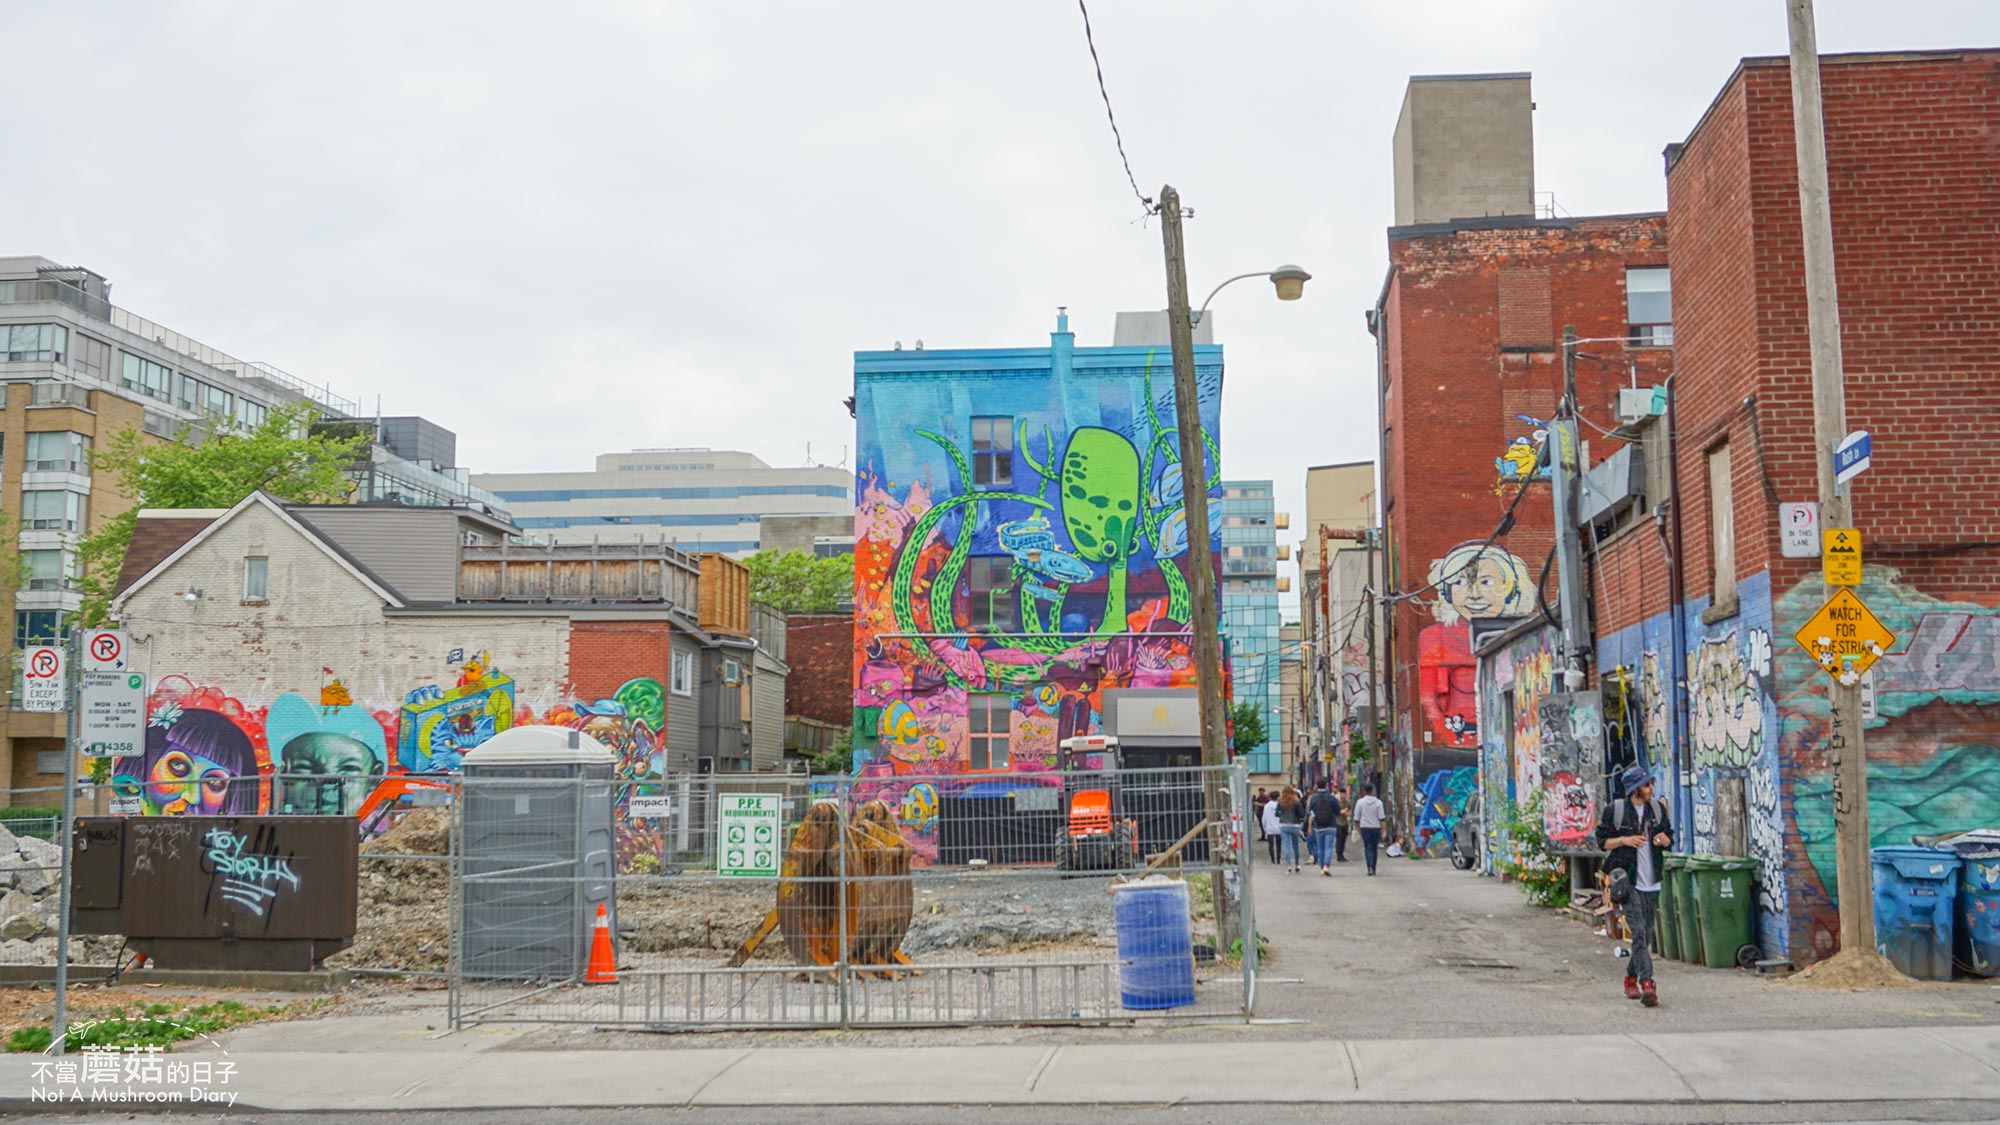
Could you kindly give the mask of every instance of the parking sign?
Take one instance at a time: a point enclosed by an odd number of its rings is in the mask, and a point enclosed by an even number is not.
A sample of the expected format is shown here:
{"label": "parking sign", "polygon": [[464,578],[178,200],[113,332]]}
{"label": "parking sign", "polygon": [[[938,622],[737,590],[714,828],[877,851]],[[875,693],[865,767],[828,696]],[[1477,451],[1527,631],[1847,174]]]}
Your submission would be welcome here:
{"label": "parking sign", "polygon": [[29,712],[58,713],[65,711],[67,706],[67,682],[64,650],[56,646],[33,646],[24,650],[22,709]]}

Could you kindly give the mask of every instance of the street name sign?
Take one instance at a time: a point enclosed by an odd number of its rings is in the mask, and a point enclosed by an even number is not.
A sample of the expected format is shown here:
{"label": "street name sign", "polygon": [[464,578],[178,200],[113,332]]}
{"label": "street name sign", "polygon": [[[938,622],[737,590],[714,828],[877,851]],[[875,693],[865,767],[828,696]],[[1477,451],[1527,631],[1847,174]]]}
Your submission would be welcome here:
{"label": "street name sign", "polygon": [[775,878],[779,875],[781,851],[778,838],[781,825],[782,798],[776,794],[721,794],[719,800],[719,841],[717,847],[717,875],[723,878]]}
{"label": "street name sign", "polygon": [[85,671],[79,677],[78,743],[84,756],[111,758],[136,757],[144,752],[146,726],[145,677],[140,673],[125,671]]}
{"label": "street name sign", "polygon": [[1862,585],[1863,576],[1862,537],[1857,528],[1828,528],[1823,532],[1823,578],[1826,585],[1848,587]]}
{"label": "street name sign", "polygon": [[24,651],[22,709],[29,712],[58,713],[65,711],[67,706],[66,658],[62,648],[55,646],[31,646]]}
{"label": "street name sign", "polygon": [[1871,464],[1871,437],[1868,431],[1858,430],[1849,434],[1836,445],[1833,451],[1834,481],[1837,486],[1870,469]]}
{"label": "street name sign", "polygon": [[1815,502],[1796,502],[1780,504],[1781,556],[1788,558],[1805,558],[1818,557],[1821,552],[1819,521],[1819,505]]}
{"label": "street name sign", "polygon": [[1852,675],[1855,683],[1894,644],[1896,637],[1850,589],[1842,588],[1795,634],[1795,639],[1820,666],[1837,677]]}

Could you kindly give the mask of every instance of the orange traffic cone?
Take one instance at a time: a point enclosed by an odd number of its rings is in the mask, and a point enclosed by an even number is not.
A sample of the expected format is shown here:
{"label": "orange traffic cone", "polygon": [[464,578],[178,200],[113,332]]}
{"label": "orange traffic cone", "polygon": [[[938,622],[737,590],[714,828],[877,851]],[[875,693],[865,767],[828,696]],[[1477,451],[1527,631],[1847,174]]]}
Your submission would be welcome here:
{"label": "orange traffic cone", "polygon": [[598,907],[592,942],[584,984],[616,983],[615,959],[606,905],[601,902]]}

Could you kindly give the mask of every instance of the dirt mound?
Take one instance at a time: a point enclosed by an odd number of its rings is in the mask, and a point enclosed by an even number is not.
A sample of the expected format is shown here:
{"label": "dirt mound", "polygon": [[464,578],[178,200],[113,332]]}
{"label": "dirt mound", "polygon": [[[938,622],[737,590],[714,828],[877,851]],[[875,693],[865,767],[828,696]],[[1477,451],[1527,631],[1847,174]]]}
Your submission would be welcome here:
{"label": "dirt mound", "polygon": [[1900,973],[1884,957],[1872,950],[1862,951],[1844,951],[1827,960],[1813,964],[1791,978],[1793,986],[1834,990],[1851,990],[1919,987],[1922,983]]}
{"label": "dirt mound", "polygon": [[[412,971],[442,971],[448,966],[450,877],[449,865],[450,827],[449,811],[441,808],[421,808],[404,815],[388,832],[362,845],[358,880],[357,935],[353,946],[327,961],[332,966],[351,968],[391,968]],[[433,856],[437,859],[389,858],[397,856]]]}

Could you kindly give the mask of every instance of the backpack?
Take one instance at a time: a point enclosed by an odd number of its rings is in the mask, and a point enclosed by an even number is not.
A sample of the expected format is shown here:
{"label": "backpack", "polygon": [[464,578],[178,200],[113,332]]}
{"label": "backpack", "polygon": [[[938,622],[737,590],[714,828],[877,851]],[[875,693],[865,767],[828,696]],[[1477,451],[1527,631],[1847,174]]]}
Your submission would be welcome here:
{"label": "backpack", "polygon": [[[1633,807],[1629,799],[1620,798],[1617,803],[1618,810],[1614,818],[1614,827],[1621,830],[1628,827],[1626,823],[1627,814]],[[1666,821],[1665,800],[1656,797],[1649,803],[1656,825]]]}

